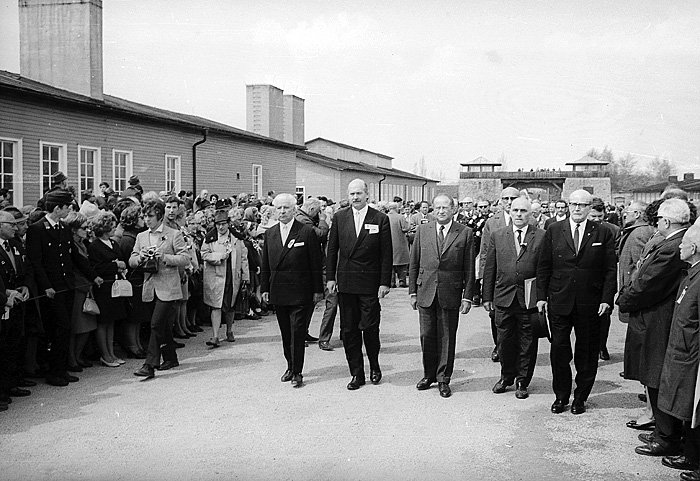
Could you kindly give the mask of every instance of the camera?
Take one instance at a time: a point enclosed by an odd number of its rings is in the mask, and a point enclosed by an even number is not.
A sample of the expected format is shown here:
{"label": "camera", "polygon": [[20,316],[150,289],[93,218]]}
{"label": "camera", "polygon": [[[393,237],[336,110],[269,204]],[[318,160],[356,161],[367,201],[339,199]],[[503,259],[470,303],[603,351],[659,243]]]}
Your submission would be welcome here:
{"label": "camera", "polygon": [[152,258],[156,256],[157,246],[150,246],[149,248],[148,246],[146,253],[146,257],[150,257]]}

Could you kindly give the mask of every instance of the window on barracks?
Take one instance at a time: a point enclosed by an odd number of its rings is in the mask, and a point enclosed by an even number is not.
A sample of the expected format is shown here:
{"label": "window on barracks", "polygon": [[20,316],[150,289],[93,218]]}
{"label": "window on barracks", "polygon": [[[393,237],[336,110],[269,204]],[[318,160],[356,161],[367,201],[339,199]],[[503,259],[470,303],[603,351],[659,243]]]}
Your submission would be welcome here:
{"label": "window on barracks", "polygon": [[262,165],[254,164],[252,166],[252,192],[257,195],[257,198],[262,198]]}
{"label": "window on barracks", "polygon": [[132,167],[132,153],[127,151],[115,151],[113,153],[113,187],[115,191],[121,193],[127,188],[128,180],[131,175]]}
{"label": "window on barracks", "polygon": [[13,193],[14,163],[17,153],[17,147],[16,142],[0,140],[0,187],[9,189],[9,191]]}
{"label": "window on barracks", "polygon": [[165,158],[165,191],[172,193],[177,193],[180,189],[180,157],[167,155]]}
{"label": "window on barracks", "polygon": [[98,150],[94,148],[84,147],[79,147],[79,193],[81,194],[88,189],[92,189],[94,193],[98,180],[97,179],[97,172],[99,159]]}
{"label": "window on barracks", "polygon": [[41,142],[41,186],[42,192],[44,192],[51,188],[51,178],[53,174],[62,169],[65,171],[64,163],[65,149],[65,145],[55,144],[50,144]]}

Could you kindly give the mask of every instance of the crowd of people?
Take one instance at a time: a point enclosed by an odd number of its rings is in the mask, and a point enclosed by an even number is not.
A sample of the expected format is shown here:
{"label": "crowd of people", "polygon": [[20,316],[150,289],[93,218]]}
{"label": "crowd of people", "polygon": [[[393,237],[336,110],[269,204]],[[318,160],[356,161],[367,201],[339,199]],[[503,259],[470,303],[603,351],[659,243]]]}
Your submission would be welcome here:
{"label": "crowd of people", "polygon": [[[210,350],[235,340],[234,320],[277,314],[287,368],[280,380],[302,387],[304,352],[310,341],[329,351],[336,314],[340,312],[340,331],[351,377],[347,390],[357,390],[366,383],[363,348],[369,360],[370,382],[381,383],[380,300],[393,288],[408,288],[410,306],[418,312],[424,374],[415,387],[422,392],[437,383],[440,397],[449,397],[459,316],[480,305],[489,313],[494,343],[491,359],[501,365],[501,375],[491,390],[500,395],[514,385],[516,398],[525,400],[536,365],[538,338],[549,336],[554,395],[551,412],[583,414],[595,381],[599,360],[610,360],[607,344],[611,314],[616,304],[627,329],[622,377],[641,382],[646,409],[626,426],[643,432],[637,454],[662,457],[663,465],[684,470],[681,479],[700,479],[695,387],[698,370],[698,321],[700,313],[700,226],[694,225],[698,211],[682,190],[670,189],[651,205],[636,200],[618,209],[580,189],[567,198],[545,203],[509,186],[497,200],[464,198],[461,202],[441,193],[431,201],[370,202],[366,183],[358,178],[348,185],[348,197],[337,204],[331,199],[270,193],[263,199],[243,193],[228,197],[203,192],[144,192],[136,175],[129,179],[129,187],[118,195],[104,182],[98,194],[84,191],[80,203],[61,172],[36,206],[14,206],[4,192],[0,213],[0,301],[5,307],[0,326],[0,411],[7,410],[12,398],[29,396],[38,378],[61,388],[79,380],[77,374],[97,364],[114,369],[125,364],[124,357],[145,361],[135,375],[146,378],[179,365],[177,350],[184,340],[210,330],[206,344]],[[318,339],[308,332],[315,304],[326,299]]]}

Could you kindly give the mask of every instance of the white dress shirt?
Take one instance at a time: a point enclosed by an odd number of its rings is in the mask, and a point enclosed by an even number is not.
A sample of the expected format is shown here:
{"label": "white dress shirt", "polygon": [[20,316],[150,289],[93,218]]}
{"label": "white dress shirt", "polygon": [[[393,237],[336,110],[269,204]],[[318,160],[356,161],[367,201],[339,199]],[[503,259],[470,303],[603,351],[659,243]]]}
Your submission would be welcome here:
{"label": "white dress shirt", "polygon": [[286,243],[287,239],[292,227],[294,221],[294,217],[286,224],[280,222],[280,229],[282,245],[284,246]]}
{"label": "white dress shirt", "polygon": [[[585,219],[578,224],[579,228],[579,239],[578,246],[575,246],[577,253],[580,249],[581,244],[583,241],[583,234],[584,234],[587,222],[587,219]],[[576,227],[577,223],[573,221],[573,220],[570,216],[569,219],[570,227],[571,231],[572,239],[574,239],[574,234]]]}
{"label": "white dress shirt", "polygon": [[352,207],[353,212],[356,234],[359,237],[366,215],[368,211],[368,205],[365,205],[363,208],[358,210]]}
{"label": "white dress shirt", "polygon": [[[522,248],[522,243],[524,242],[525,238],[528,228],[528,224],[526,224],[522,227],[518,228],[513,224],[512,226],[514,242],[516,246],[516,251],[519,255]],[[520,244],[518,242],[518,237],[517,233],[518,229],[521,233]]]}

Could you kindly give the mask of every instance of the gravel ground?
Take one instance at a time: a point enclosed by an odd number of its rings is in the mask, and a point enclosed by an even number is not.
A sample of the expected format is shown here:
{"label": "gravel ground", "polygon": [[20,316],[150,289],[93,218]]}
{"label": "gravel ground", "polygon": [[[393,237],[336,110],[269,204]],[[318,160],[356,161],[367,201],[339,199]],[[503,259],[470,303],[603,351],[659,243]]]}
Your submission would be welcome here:
{"label": "gravel ground", "polygon": [[[251,480],[374,480],[472,479],[477,480],[649,480],[678,479],[679,472],[662,466],[659,459],[635,455],[638,432],[625,428],[625,422],[640,413],[639,384],[620,378],[625,327],[614,316],[609,345],[612,360],[600,364],[598,377],[584,415],[551,414],[549,408],[553,400],[547,340],[541,341],[538,364],[527,401],[515,399],[513,390],[497,396],[490,391],[499,376],[499,366],[490,361],[491,343],[488,317],[480,306],[461,318],[451,399],[440,399],[436,387],[419,393],[414,385],[422,376],[417,313],[410,309],[405,289],[396,289],[382,301],[382,349],[380,357],[384,380],[351,393],[344,388],[350,378],[336,327],[333,352],[320,351],[314,343],[307,349],[303,388],[294,389],[278,380],[285,368],[276,319],[271,315],[259,321],[242,321],[235,324],[236,342],[211,351],[204,344],[209,332],[190,339],[179,353],[181,366],[144,383],[131,374],[141,363],[133,359],[120,368],[93,367],[82,372],[80,382],[63,389],[40,384],[29,398],[16,398],[8,411],[0,414],[0,480],[166,480],[177,479],[200,480],[232,479]],[[322,313],[318,305],[310,331],[316,334]]]}

